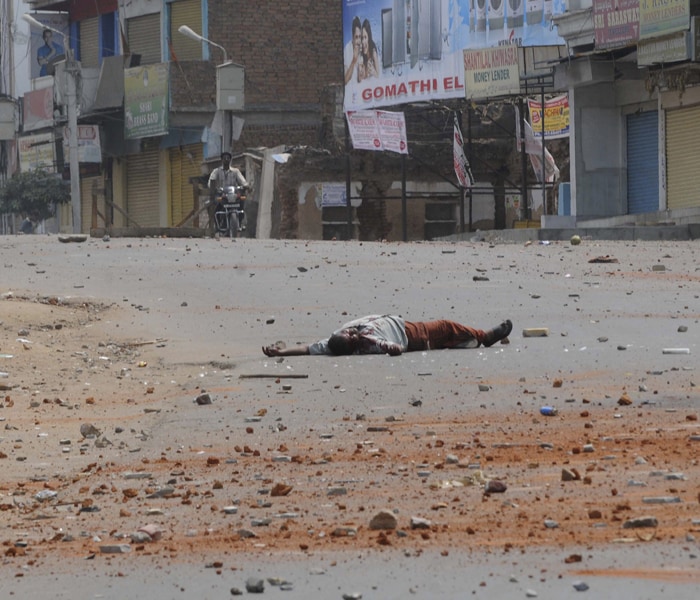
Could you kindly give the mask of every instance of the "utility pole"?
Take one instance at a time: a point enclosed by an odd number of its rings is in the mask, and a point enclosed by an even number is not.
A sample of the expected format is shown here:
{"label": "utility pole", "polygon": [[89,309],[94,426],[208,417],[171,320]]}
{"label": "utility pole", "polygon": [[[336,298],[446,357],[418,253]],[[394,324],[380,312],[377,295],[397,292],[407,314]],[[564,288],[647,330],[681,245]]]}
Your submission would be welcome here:
{"label": "utility pole", "polygon": [[78,125],[77,121],[78,99],[78,79],[80,75],[80,67],[74,59],[73,51],[70,45],[70,39],[62,31],[46,26],[26,12],[22,17],[27,22],[40,30],[47,29],[62,36],[66,53],[65,70],[65,88],[60,91],[65,97],[65,103],[67,110],[68,124],[69,160],[71,193],[72,225],[73,233],[81,233],[81,204],[80,181],[78,147]]}
{"label": "utility pole", "polygon": [[81,233],[81,195],[79,175],[79,168],[77,106],[77,80],[80,70],[79,66],[73,59],[73,50],[66,47],[67,56],[66,67],[66,96],[68,124],[69,159],[71,195],[71,201],[73,233]]}

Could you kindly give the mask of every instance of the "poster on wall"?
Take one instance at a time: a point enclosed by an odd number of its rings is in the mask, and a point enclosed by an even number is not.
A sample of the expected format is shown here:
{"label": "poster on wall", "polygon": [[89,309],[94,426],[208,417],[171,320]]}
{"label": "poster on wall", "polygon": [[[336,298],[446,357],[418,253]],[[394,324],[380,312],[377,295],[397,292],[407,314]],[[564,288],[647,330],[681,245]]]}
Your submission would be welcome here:
{"label": "poster on wall", "polygon": [[544,129],[544,139],[553,139],[569,137],[570,131],[570,113],[568,95],[564,94],[544,101],[545,103],[544,118],[542,111],[542,105],[541,101],[528,98],[527,102],[533,133],[537,138],[542,138]]}
{"label": "poster on wall", "polygon": [[387,150],[407,155],[408,151],[405,117],[403,113],[378,110],[364,110],[362,111],[349,111],[346,115],[349,131],[354,149],[381,151]]}
{"label": "poster on wall", "polygon": [[[31,60],[29,64],[29,75],[31,79],[55,74],[55,64],[66,59],[66,50],[64,46],[64,39],[68,39],[69,33],[69,19],[67,13],[32,13],[30,15],[46,27],[39,28],[33,25],[29,25],[30,33],[30,51]],[[56,30],[64,34],[65,38],[50,29]]]}
{"label": "poster on wall", "polygon": [[463,50],[511,45],[518,46],[555,46],[566,45],[552,22],[552,17],[564,13],[565,0],[343,0],[343,22],[345,110],[356,110],[421,101],[464,97],[464,75]]}

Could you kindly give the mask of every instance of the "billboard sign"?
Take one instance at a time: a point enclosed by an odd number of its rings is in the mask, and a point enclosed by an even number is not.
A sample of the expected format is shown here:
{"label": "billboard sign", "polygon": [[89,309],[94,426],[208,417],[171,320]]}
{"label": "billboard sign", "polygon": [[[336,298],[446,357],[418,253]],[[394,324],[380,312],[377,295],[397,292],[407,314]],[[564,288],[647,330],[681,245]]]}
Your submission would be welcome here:
{"label": "billboard sign", "polygon": [[[78,154],[80,163],[101,163],[102,161],[99,127],[96,125],[84,125],[78,125]],[[70,156],[69,137],[68,127],[64,127],[63,132],[63,148],[65,160],[68,161]]]}
{"label": "billboard sign", "polygon": [[636,43],[639,37],[639,14],[640,0],[593,0],[593,5],[595,40],[595,49],[604,49],[627,46]]}
{"label": "billboard sign", "polygon": [[64,37],[50,30],[53,29],[63,33],[67,38],[69,34],[69,20],[68,13],[31,13],[31,16],[46,27],[40,28],[30,25],[30,50],[29,75],[31,79],[45,76],[54,75],[56,63],[66,60],[66,50],[64,46]]}
{"label": "billboard sign", "polygon": [[168,65],[164,63],[148,65],[124,69],[124,83],[125,139],[135,139],[164,135],[168,133]]}
{"label": "billboard sign", "polygon": [[690,11],[689,0],[639,0],[640,39],[646,39],[670,34],[675,32],[689,30],[690,22]]}
{"label": "billboard sign", "polygon": [[54,104],[53,87],[48,87],[37,90],[26,92],[23,98],[23,114],[24,112],[23,125],[24,131],[29,131],[54,126]]}
{"label": "billboard sign", "polygon": [[19,138],[19,154],[20,168],[21,172],[26,172],[41,169],[46,169],[50,172],[55,172],[55,142],[53,132],[24,136]]}
{"label": "billboard sign", "polygon": [[520,89],[519,49],[515,46],[502,46],[498,47],[464,51],[464,67],[465,97],[471,99],[486,98],[519,93]]}
{"label": "billboard sign", "polygon": [[345,88],[345,110],[358,110],[421,101],[465,97],[463,51],[500,46],[565,46],[551,17],[564,13],[565,0],[343,0],[343,29]]}

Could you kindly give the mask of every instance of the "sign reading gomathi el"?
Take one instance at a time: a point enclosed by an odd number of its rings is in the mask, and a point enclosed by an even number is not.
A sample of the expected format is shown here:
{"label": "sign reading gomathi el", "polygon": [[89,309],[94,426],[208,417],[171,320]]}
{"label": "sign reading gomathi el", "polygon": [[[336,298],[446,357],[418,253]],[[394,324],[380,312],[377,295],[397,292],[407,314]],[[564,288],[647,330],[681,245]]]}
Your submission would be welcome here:
{"label": "sign reading gomathi el", "polygon": [[519,93],[520,89],[519,72],[519,54],[517,46],[503,46],[473,50],[464,50],[465,96],[470,99],[486,98]]}

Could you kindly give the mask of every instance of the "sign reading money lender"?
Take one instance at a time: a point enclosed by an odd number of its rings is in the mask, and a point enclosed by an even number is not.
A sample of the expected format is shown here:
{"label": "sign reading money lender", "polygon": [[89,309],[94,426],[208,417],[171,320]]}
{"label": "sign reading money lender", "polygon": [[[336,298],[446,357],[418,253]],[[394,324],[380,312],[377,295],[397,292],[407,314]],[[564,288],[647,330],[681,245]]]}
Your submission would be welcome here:
{"label": "sign reading money lender", "polygon": [[168,134],[168,66],[164,63],[150,65],[130,68],[124,70],[125,115],[125,139],[136,139]]}
{"label": "sign reading money lender", "polygon": [[502,46],[497,47],[463,51],[465,82],[465,96],[469,99],[482,99],[499,96],[515,94],[520,93],[519,68],[519,54],[517,46]]}

